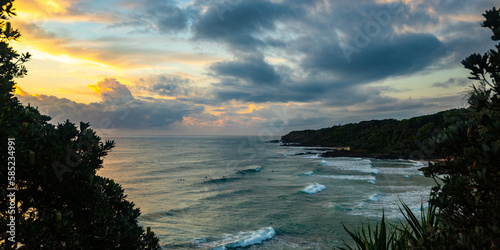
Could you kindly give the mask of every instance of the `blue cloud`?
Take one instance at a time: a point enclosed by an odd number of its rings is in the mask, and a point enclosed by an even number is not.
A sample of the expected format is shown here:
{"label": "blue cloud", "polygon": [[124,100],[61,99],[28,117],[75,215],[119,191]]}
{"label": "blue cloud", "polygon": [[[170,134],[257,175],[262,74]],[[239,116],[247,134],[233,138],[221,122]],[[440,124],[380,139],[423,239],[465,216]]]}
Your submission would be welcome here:
{"label": "blue cloud", "polygon": [[282,78],[272,65],[264,61],[261,56],[255,56],[253,57],[239,58],[232,61],[226,61],[214,63],[210,65],[209,69],[213,72],[216,77],[228,77],[240,79],[255,85],[270,85],[279,84]]}

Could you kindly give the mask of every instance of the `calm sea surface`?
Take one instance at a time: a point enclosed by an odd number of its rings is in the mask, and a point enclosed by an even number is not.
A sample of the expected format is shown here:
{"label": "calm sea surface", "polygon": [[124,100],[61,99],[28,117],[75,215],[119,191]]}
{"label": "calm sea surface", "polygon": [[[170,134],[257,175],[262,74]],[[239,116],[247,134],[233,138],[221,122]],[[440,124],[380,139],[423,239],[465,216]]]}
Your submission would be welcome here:
{"label": "calm sea surface", "polygon": [[427,199],[433,180],[423,177],[417,169],[424,165],[420,162],[397,160],[384,160],[353,158],[322,158],[317,155],[317,148],[289,147],[261,141],[256,137],[230,137],[199,136],[195,137],[133,137],[103,138],[115,140],[116,146],[104,161],[104,167],[98,174],[115,180],[124,187],[129,200],[133,201],[141,210],[142,214],[138,221],[144,226],[150,226],[160,239],[163,249],[224,249],[243,247],[250,249],[331,249],[332,245],[340,246],[343,238],[351,242],[342,227],[342,223],[352,228],[362,223],[373,222],[384,213],[389,219],[397,220],[401,218],[398,208],[398,199],[402,200],[418,212],[421,202]]}

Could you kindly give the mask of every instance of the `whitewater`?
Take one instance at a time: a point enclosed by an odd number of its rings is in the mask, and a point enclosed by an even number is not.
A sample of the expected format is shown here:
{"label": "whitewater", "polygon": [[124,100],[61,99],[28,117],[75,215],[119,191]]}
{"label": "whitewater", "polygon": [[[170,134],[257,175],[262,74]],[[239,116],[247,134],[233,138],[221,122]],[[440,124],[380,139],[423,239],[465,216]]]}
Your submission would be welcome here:
{"label": "whitewater", "polygon": [[402,160],[383,160],[360,158],[323,158],[319,156],[321,149],[315,148],[282,146],[277,143],[267,143],[255,137],[173,136],[169,137],[128,137],[106,138],[115,140],[117,145],[104,161],[104,167],[98,174],[113,179],[124,187],[128,198],[141,209],[140,224],[151,228],[157,234],[164,249],[293,249],[331,249],[331,245],[342,246],[342,238],[350,240],[341,223],[352,228],[364,223],[373,222],[382,216],[382,210],[389,220],[396,221],[402,218],[397,204],[401,199],[417,212],[422,202],[427,200],[433,181],[423,176],[418,169],[424,166],[423,162]]}

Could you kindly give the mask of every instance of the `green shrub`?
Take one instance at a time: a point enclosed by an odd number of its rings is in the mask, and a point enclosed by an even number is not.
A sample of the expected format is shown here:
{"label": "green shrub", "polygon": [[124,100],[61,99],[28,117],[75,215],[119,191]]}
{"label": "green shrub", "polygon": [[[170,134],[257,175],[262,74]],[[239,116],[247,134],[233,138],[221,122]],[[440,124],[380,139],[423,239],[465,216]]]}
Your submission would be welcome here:
{"label": "green shrub", "polygon": [[369,250],[396,249],[406,249],[407,244],[406,241],[407,228],[400,228],[390,224],[386,223],[384,214],[382,215],[382,219],[373,226],[369,224],[365,227],[366,226],[362,226],[356,231],[350,231],[344,224],[343,227],[354,241],[354,246],[349,245],[344,239],[344,247],[339,247],[339,249],[348,250],[356,249]]}
{"label": "green shrub", "polygon": [[345,229],[354,241],[354,246],[349,245],[344,239],[344,247],[339,247],[339,249],[344,249],[381,250],[390,249],[394,250],[417,249],[436,249],[430,244],[431,240],[437,239],[438,224],[437,219],[436,207],[430,204],[426,210],[422,204],[421,209],[420,220],[405,203],[401,201],[401,206],[400,210],[405,220],[399,224],[390,224],[385,221],[385,216],[383,215],[380,222],[377,222],[374,226],[370,225],[362,226],[356,231],[353,231],[344,226]]}

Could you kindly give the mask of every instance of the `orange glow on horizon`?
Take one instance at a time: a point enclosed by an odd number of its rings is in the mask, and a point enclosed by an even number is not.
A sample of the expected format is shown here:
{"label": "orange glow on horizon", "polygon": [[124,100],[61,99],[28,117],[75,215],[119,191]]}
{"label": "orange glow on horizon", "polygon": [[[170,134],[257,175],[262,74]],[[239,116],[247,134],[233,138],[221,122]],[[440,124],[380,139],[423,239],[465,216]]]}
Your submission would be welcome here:
{"label": "orange glow on horizon", "polygon": [[23,96],[32,96],[40,100],[43,100],[46,96],[47,95],[42,95],[36,94],[32,95],[29,93],[23,90],[19,86],[15,85],[14,84],[15,89],[14,91],[14,95]]}
{"label": "orange glow on horizon", "polygon": [[15,86],[14,84],[14,95],[24,96],[29,95],[30,95],[29,93],[23,90],[16,84]]}

